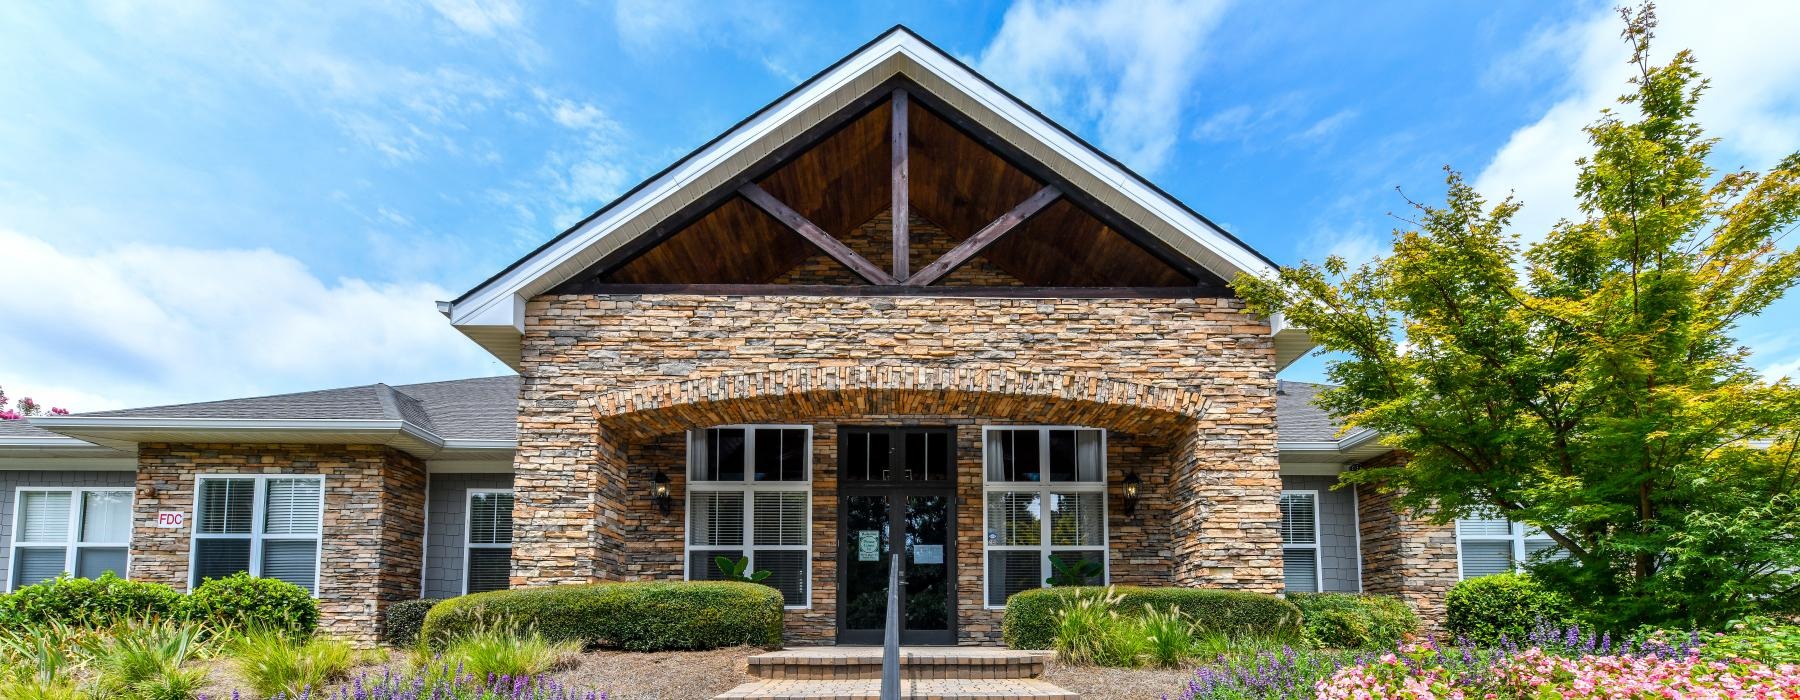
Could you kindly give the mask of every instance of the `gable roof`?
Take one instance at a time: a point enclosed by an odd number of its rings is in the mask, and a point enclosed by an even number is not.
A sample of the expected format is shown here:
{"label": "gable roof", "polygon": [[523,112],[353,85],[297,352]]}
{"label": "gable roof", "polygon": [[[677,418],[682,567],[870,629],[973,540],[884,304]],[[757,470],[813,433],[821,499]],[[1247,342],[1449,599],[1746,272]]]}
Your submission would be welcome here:
{"label": "gable roof", "polygon": [[249,398],[39,417],[0,424],[0,442],[8,447],[28,445],[27,439],[67,443],[71,438],[95,445],[119,448],[138,442],[347,442],[389,444],[422,457],[475,456],[494,449],[510,450],[515,440],[519,378],[515,376],[490,377],[395,386],[376,384]]}
{"label": "gable roof", "polygon": [[[653,228],[749,174],[834,115],[852,107],[891,79],[902,77],[1135,224],[1175,252],[1228,281],[1241,272],[1272,276],[1277,265],[1159,188],[903,26],[896,26],[600,209],[453,301],[440,303],[440,308],[457,328],[509,365],[518,367],[525,300],[548,291],[652,232]],[[1277,319],[1273,319],[1279,362],[1283,366],[1312,347],[1309,340]]]}

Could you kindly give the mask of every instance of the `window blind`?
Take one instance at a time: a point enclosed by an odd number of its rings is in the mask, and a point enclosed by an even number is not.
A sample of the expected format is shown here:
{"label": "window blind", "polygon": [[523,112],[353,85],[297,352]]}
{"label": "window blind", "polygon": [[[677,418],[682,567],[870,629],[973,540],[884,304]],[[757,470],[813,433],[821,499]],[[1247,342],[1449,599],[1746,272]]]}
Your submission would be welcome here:
{"label": "window blind", "polygon": [[1056,546],[1101,546],[1105,544],[1103,511],[1104,507],[1104,494],[1096,492],[1080,493],[1052,493],[1051,498],[1051,545]]}
{"label": "window blind", "polygon": [[192,564],[192,584],[196,585],[209,578],[223,578],[239,572],[248,572],[250,562],[250,540],[237,538],[219,539],[202,538],[194,540],[193,545],[195,549]]}
{"label": "window blind", "polygon": [[987,525],[989,529],[987,544],[991,546],[1036,546],[1042,543],[1041,522],[1039,518],[1039,494],[1035,492],[993,492],[988,495],[988,512]]}
{"label": "window blind", "polygon": [[127,549],[122,547],[84,547],[78,549],[75,576],[83,578],[98,578],[108,571],[122,577],[126,575]]}
{"label": "window blind", "polygon": [[800,550],[753,550],[752,568],[759,571],[766,570],[772,574],[761,582],[774,588],[782,593],[785,605],[792,606],[805,605],[806,563],[808,552]]}
{"label": "window blind", "polygon": [[753,528],[755,545],[806,545],[807,524],[806,516],[808,493],[795,491],[764,491],[753,494]]}
{"label": "window blind", "polygon": [[1289,592],[1317,592],[1318,584],[1318,550],[1314,548],[1284,548],[1283,552],[1285,588]]}
{"label": "window blind", "polygon": [[1469,518],[1456,520],[1459,535],[1468,536],[1508,536],[1512,534],[1511,523],[1505,519]]}
{"label": "window blind", "polygon": [[472,544],[508,544],[512,542],[515,495],[499,493],[476,493],[471,495],[469,520],[470,526],[468,541]]}
{"label": "window blind", "polygon": [[316,540],[282,540],[264,540],[262,547],[261,577],[277,579],[295,584],[313,593],[316,570],[318,544]]}
{"label": "window blind", "polygon": [[1512,545],[1511,540],[1464,540],[1461,544],[1461,561],[1463,578],[1470,578],[1508,572],[1513,570]]}
{"label": "window blind", "polygon": [[1045,577],[1041,551],[989,551],[988,556],[987,584],[988,588],[988,606],[1002,606],[1011,595],[1023,591],[1042,587]]}
{"label": "window blind", "polygon": [[689,546],[740,546],[744,544],[744,492],[693,492],[690,498]]}
{"label": "window blind", "polygon": [[15,548],[14,579],[14,588],[38,583],[52,579],[66,571],[67,549],[59,547],[53,548],[33,548]]}
{"label": "window blind", "polygon": [[320,504],[322,484],[318,479],[268,479],[265,500],[265,514],[264,534],[285,535],[318,534],[321,516]]}
{"label": "window blind", "polygon": [[43,543],[56,543],[67,542],[71,501],[71,493],[58,491],[26,491],[20,493],[18,506],[22,514],[20,520],[20,530],[15,539],[20,542]]}
{"label": "window blind", "polygon": [[1282,495],[1279,502],[1280,512],[1280,530],[1283,544],[1317,544],[1316,496],[1310,493],[1287,493]]}
{"label": "window blind", "polygon": [[511,548],[472,548],[467,550],[467,593],[473,593],[510,588],[510,570]]}
{"label": "window blind", "polygon": [[200,482],[197,500],[197,532],[204,534],[250,534],[252,530],[256,479],[208,479]]}

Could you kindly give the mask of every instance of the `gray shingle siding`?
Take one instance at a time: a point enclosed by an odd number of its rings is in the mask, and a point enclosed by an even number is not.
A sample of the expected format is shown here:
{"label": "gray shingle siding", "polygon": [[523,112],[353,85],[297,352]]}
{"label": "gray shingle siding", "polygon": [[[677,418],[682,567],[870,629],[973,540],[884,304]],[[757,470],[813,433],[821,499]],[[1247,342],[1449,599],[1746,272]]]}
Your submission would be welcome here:
{"label": "gray shingle siding", "polygon": [[1319,499],[1320,565],[1324,592],[1360,592],[1360,585],[1355,495],[1350,489],[1331,490],[1337,479],[1331,476],[1282,476],[1283,490],[1317,490]]}
{"label": "gray shingle siding", "polygon": [[38,470],[0,470],[0,574],[6,577],[0,581],[0,591],[11,581],[11,550],[13,530],[15,522],[14,508],[18,489],[22,487],[76,488],[83,487],[117,487],[132,488],[135,483],[135,473],[130,471],[60,471]]}
{"label": "gray shingle siding", "polygon": [[510,489],[513,485],[512,474],[431,474],[428,490],[425,575],[423,593],[424,598],[446,598],[461,595],[463,583],[463,566],[468,489]]}

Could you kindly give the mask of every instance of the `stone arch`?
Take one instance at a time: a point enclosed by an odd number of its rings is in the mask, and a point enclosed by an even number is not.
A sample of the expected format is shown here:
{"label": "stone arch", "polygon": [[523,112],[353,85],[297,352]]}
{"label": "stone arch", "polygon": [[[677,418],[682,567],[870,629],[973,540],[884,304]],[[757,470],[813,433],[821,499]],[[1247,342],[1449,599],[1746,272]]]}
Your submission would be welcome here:
{"label": "stone arch", "polygon": [[1188,389],[1147,385],[1090,374],[989,367],[851,366],[806,368],[725,375],[601,392],[590,397],[598,426],[630,440],[718,424],[772,422],[810,416],[886,414],[891,415],[957,414],[1049,423],[1088,425],[1125,433],[1142,434],[1174,429],[1202,420],[1211,404],[1207,398]]}

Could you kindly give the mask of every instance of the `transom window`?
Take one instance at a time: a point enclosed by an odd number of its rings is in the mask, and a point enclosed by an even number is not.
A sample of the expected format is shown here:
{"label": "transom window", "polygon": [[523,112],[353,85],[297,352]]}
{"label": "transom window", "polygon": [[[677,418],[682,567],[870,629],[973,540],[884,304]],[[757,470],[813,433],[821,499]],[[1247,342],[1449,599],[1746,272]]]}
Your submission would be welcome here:
{"label": "transom window", "polygon": [[718,580],[726,576],[714,560],[721,555],[733,561],[749,558],[748,571],[771,571],[764,583],[780,590],[788,607],[805,607],[809,604],[811,512],[811,428],[804,426],[753,426],[721,426],[690,432],[686,546],[686,577],[690,580]]}
{"label": "transom window", "polygon": [[1107,514],[1105,448],[1105,432],[1098,429],[1063,427],[992,427],[984,429],[986,602],[989,607],[1003,607],[1011,594],[1047,585],[1047,580],[1058,573],[1055,563],[1073,569],[1090,562],[1099,574],[1087,583],[1100,584],[1106,581]]}
{"label": "transom window", "polygon": [[96,578],[109,571],[121,576],[126,576],[130,534],[132,489],[42,488],[22,488],[16,492],[9,590],[49,580],[66,573],[82,578]]}
{"label": "transom window", "polygon": [[514,495],[511,489],[470,489],[468,493],[466,532],[464,594],[506,589],[510,586],[510,560],[512,555]]}
{"label": "transom window", "polygon": [[1321,575],[1319,562],[1318,491],[1283,491],[1280,498],[1280,530],[1283,546],[1284,576],[1285,589],[1290,592],[1318,592],[1321,588]]}
{"label": "transom window", "polygon": [[221,476],[203,475],[198,477],[190,570],[190,585],[196,587],[207,578],[222,578],[239,572],[287,581],[316,594],[322,511],[322,476]]}
{"label": "transom window", "polygon": [[1463,579],[1515,571],[1536,552],[1557,549],[1555,542],[1537,529],[1502,518],[1468,518],[1456,520],[1460,575]]}

